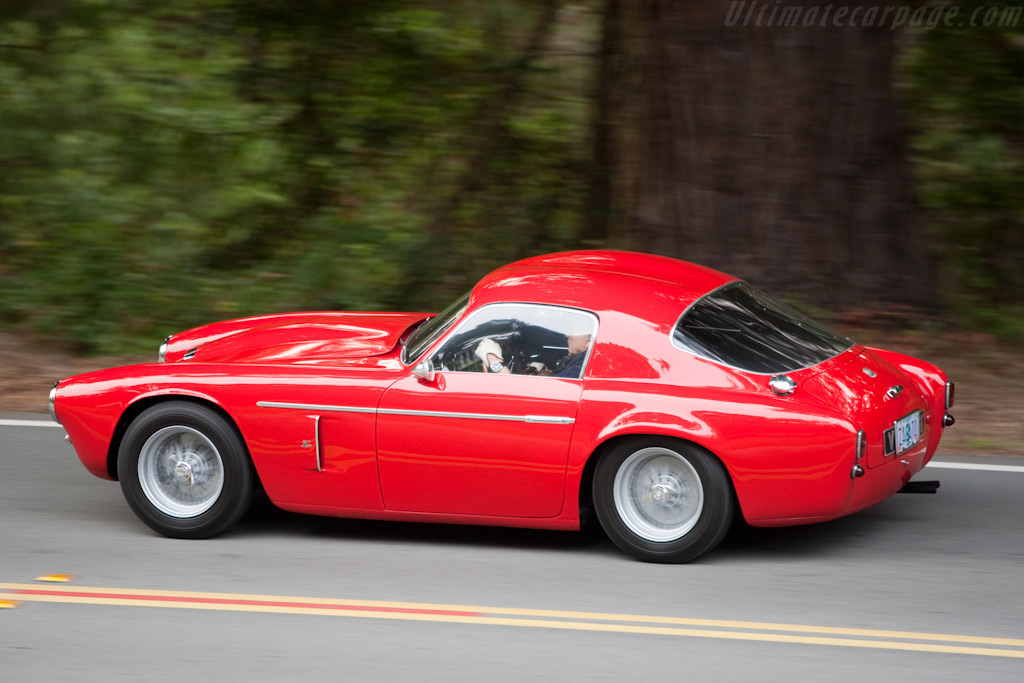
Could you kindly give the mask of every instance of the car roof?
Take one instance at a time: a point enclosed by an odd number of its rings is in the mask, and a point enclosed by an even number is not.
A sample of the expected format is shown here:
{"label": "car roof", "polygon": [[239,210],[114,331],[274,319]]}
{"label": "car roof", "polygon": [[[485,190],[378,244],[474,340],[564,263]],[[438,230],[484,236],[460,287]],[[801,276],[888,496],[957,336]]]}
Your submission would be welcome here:
{"label": "car roof", "polygon": [[[533,302],[568,305],[596,311],[613,310],[635,313],[638,297],[644,299],[645,317],[663,319],[666,314],[674,321],[686,306],[705,294],[738,278],[703,266],[667,257],[634,252],[605,250],[590,250],[557,253],[524,259],[497,269],[482,279],[473,292],[474,306],[503,301]],[[665,311],[650,310],[652,305]],[[648,296],[657,291],[658,297]]]}

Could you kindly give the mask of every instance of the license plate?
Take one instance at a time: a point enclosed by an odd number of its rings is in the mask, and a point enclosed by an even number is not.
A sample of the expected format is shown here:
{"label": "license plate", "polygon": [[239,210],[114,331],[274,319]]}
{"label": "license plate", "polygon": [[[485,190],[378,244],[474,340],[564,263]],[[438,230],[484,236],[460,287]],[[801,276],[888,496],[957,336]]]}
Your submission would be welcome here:
{"label": "license plate", "polygon": [[911,448],[921,441],[923,429],[923,411],[917,411],[896,421],[893,427],[885,432],[885,451],[887,455],[894,454],[898,455]]}

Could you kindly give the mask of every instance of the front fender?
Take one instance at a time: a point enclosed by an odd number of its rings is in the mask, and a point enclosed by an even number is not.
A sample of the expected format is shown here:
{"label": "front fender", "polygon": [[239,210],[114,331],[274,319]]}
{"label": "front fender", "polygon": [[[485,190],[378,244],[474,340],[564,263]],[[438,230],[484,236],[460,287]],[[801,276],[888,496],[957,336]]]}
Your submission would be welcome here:
{"label": "front fender", "polygon": [[110,466],[119,445],[119,434],[123,432],[127,416],[138,412],[137,408],[157,398],[164,399],[178,397],[197,399],[220,406],[214,396],[197,388],[173,387],[168,384],[165,365],[147,364],[97,371],[65,379],[58,384],[55,401],[55,411],[79,458],[90,473],[103,479],[116,480],[116,467]]}

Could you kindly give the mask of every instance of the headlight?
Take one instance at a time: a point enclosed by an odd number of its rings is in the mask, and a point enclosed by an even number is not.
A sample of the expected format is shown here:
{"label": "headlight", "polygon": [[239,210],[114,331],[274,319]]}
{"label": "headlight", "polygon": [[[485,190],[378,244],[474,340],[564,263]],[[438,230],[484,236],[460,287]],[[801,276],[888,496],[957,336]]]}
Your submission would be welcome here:
{"label": "headlight", "polygon": [[951,381],[947,381],[945,388],[945,409],[948,410],[953,407],[955,398],[955,384]]}
{"label": "headlight", "polygon": [[168,343],[172,336],[168,336],[163,342],[160,346],[158,352],[158,362],[165,362]]}
{"label": "headlight", "polygon": [[55,382],[49,393],[48,404],[49,413],[53,421],[60,425],[60,421],[57,416],[55,409],[55,404],[57,388],[59,384],[59,381]]}

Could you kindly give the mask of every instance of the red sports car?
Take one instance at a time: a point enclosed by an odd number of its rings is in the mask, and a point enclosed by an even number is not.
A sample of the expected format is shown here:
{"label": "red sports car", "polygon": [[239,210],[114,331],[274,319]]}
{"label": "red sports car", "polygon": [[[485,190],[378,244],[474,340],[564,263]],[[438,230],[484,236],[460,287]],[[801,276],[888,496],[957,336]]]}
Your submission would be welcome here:
{"label": "red sports car", "polygon": [[625,552],[646,561],[686,562],[718,545],[738,512],[752,526],[794,525],[829,520],[861,510],[898,492],[930,460],[951,417],[953,385],[938,367],[904,355],[857,345],[727,274],[669,258],[614,251],[582,251],[534,257],[498,269],[439,314],[318,312],[261,316],[207,325],[168,337],[156,362],[89,373],[57,382],[50,396],[51,414],[65,429],[84,466],[98,477],[119,481],[130,508],[151,528],[171,537],[200,538],[223,532],[244,514],[257,487],[284,510],[328,516],[575,530],[593,512],[609,536]]}

